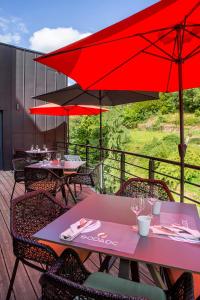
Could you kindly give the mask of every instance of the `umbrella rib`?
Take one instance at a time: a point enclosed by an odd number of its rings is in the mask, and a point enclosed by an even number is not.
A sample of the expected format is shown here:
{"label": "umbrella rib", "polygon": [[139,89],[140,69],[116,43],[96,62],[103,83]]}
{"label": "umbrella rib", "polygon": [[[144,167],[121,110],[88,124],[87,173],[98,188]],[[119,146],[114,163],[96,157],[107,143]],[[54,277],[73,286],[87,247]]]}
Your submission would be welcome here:
{"label": "umbrella rib", "polygon": [[[151,44],[147,46],[143,49],[139,51],[127,59],[123,62],[121,63],[117,66],[102,76],[86,88],[86,90],[91,88],[94,85],[110,75],[111,74],[126,64],[137,56],[142,53],[146,50],[152,46]],[[173,27],[170,31],[170,32],[167,32],[167,34],[166,33],[159,37],[155,42],[156,43],[160,40],[165,36],[168,35],[168,34],[173,31]]]}
{"label": "umbrella rib", "polygon": [[[186,31],[191,35],[197,38],[198,39],[200,39],[200,36],[191,31],[187,29],[184,30]],[[200,25],[199,26],[200,28]]]}
{"label": "umbrella rib", "polygon": [[[190,58],[200,53],[200,50],[198,50],[200,48],[200,45],[195,50],[196,52],[194,52],[194,50],[190,53],[187,55],[187,57],[184,58],[185,61],[187,59]],[[197,50],[198,50],[198,51]]]}
{"label": "umbrella rib", "polygon": [[200,5],[200,3],[197,3],[190,11],[185,17],[186,18],[188,18]]}
{"label": "umbrella rib", "polygon": [[[141,36],[141,37],[151,44],[151,45],[159,50],[165,54],[170,58],[172,59],[170,60],[174,60],[174,57],[172,56],[163,49],[157,45],[156,46],[155,42],[153,42],[149,39],[142,35]],[[168,32],[168,35],[170,32],[172,31]],[[160,56],[158,57],[163,57],[161,56]],[[164,56],[163,58],[165,58]]]}
{"label": "umbrella rib", "polygon": [[147,51],[143,50],[145,51],[142,51],[143,53],[157,57],[163,59],[167,60],[171,62],[175,62],[175,58],[171,59],[158,54],[157,54]]}
{"label": "umbrella rib", "polygon": [[[171,60],[170,65],[170,67],[168,77],[166,91],[168,91],[168,89],[170,82],[171,75],[173,62]],[[174,57],[174,54],[177,42],[177,35],[174,42],[174,45],[172,54]]]}
{"label": "umbrella rib", "polygon": [[82,92],[78,95],[77,95],[64,103],[63,103],[62,107],[63,106],[69,103],[82,95],[84,95],[85,91]]}
{"label": "umbrella rib", "polygon": [[85,90],[84,91],[72,98],[63,103],[62,106],[66,105],[70,103],[74,100],[85,94],[89,94],[88,95],[93,97],[97,99],[98,101],[98,97],[90,93]]}
{"label": "umbrella rib", "polygon": [[[60,55],[71,52],[77,51],[88,48],[102,45],[111,43],[120,41],[121,40],[127,39],[146,34],[151,34],[151,33],[163,31],[168,30],[173,30],[173,27],[172,26],[168,27],[159,29],[156,29],[146,32],[134,34],[127,36],[111,40],[102,42],[99,42],[92,44],[78,47],[73,49],[60,51],[55,53],[56,52],[51,53],[41,56],[41,59],[43,59],[55,56]],[[35,59],[36,61],[40,59],[40,57]]]}

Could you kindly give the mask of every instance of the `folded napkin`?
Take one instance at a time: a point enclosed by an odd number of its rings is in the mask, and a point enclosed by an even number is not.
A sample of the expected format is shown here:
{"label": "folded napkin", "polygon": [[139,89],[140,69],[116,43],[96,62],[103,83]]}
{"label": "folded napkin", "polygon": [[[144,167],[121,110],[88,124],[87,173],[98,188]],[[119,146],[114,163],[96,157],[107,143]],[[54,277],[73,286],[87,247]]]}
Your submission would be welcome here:
{"label": "folded napkin", "polygon": [[171,239],[175,241],[184,242],[194,244],[199,244],[200,242],[199,238],[198,240],[194,239],[189,239],[181,237],[170,236],[170,240]]}
{"label": "folded napkin", "polygon": [[200,233],[198,230],[194,230],[180,225],[173,224],[171,225],[155,225],[151,227],[152,232],[155,234],[165,235],[169,236],[180,237],[186,239],[196,240],[200,240]]}
{"label": "folded napkin", "polygon": [[86,228],[90,225],[91,225],[93,221],[92,220],[88,220],[84,218],[82,218],[73,224],[66,230],[60,234],[60,239],[64,240],[65,241],[71,241],[75,238]]}

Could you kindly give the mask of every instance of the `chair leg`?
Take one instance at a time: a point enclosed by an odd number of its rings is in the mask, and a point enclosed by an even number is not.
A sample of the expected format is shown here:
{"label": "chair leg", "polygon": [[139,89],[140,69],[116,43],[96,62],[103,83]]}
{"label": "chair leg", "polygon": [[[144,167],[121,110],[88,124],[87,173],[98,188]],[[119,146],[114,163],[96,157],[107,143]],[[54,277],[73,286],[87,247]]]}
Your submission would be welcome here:
{"label": "chair leg", "polygon": [[77,203],[76,198],[74,195],[68,182],[66,182],[66,185],[71,196],[75,204]]}
{"label": "chair leg", "polygon": [[11,196],[10,201],[12,201],[15,188],[16,184],[16,181],[15,181],[12,192]]}
{"label": "chair leg", "polygon": [[98,272],[104,272],[104,271],[108,272],[109,270],[109,265],[110,261],[112,258],[112,256],[108,255],[107,254],[100,266]]}
{"label": "chair leg", "polygon": [[77,197],[76,184],[74,184],[74,192],[76,199]]}
{"label": "chair leg", "polygon": [[67,207],[68,201],[66,194],[65,187],[63,184],[61,188],[63,199],[64,197],[66,207]]}
{"label": "chair leg", "polygon": [[6,298],[6,300],[9,300],[10,298],[13,287],[14,282],[18,266],[19,262],[19,260],[20,259],[16,258],[15,263],[12,274],[9,287],[8,292]]}

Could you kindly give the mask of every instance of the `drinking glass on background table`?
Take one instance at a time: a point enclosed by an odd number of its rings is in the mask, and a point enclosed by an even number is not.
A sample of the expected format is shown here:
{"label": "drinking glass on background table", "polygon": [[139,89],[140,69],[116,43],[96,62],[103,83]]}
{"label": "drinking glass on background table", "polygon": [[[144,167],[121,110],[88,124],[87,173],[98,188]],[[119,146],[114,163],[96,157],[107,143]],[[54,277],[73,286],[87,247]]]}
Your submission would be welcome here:
{"label": "drinking glass on background table", "polygon": [[47,151],[47,148],[45,143],[43,146],[43,150],[46,151]]}
{"label": "drinking glass on background table", "polygon": [[40,146],[36,145],[35,150],[38,151],[39,151],[39,147]]}
{"label": "drinking glass on background table", "polygon": [[34,151],[34,145],[31,145],[31,149],[29,150]]}
{"label": "drinking glass on background table", "polygon": [[49,162],[51,159],[51,153],[48,152],[46,155],[46,158]]}
{"label": "drinking glass on background table", "polygon": [[140,198],[135,198],[132,200],[131,201],[131,207],[130,207],[133,212],[135,213],[135,214],[137,218],[139,214],[143,211],[144,207],[144,198],[142,197],[138,197]]}
{"label": "drinking glass on background table", "polygon": [[56,153],[56,159],[58,162],[59,163],[60,163],[61,157],[61,153]]}

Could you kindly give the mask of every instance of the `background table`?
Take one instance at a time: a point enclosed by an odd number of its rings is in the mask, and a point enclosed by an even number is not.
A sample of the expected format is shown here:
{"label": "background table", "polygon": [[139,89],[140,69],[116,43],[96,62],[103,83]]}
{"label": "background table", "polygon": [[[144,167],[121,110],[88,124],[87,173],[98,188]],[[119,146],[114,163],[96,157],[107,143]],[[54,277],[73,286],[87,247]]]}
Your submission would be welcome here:
{"label": "background table", "polygon": [[57,152],[56,150],[38,150],[40,151],[32,150],[26,150],[25,153],[30,157],[34,158],[36,161],[41,160],[44,158],[45,158],[46,154],[49,153],[53,154]]}
{"label": "background table", "polygon": [[33,164],[32,164],[27,167],[32,168],[38,168],[56,170],[76,170],[81,166],[85,164],[85,161],[64,161],[64,164],[62,164],[56,160],[55,161],[51,161],[44,163],[45,162],[40,162]]}
{"label": "background table", "polygon": [[[49,169],[53,171],[58,171],[59,175],[59,176],[63,176],[63,171],[67,169],[68,170],[72,170],[72,171],[76,170],[80,167],[85,164],[85,161],[65,161],[64,164],[62,164],[58,161],[54,160],[56,161],[50,161],[45,163],[43,162],[35,163],[27,166],[27,168],[42,169]],[[76,203],[76,199],[73,193],[67,180],[66,181],[65,183],[68,189],[71,196],[75,203]],[[64,186],[62,190],[63,197],[65,197],[65,195]]]}
{"label": "background table", "polygon": [[[136,219],[134,214],[130,209],[130,202],[132,198],[117,196],[96,194],[85,199],[63,215],[35,234],[34,237],[35,237],[41,240],[45,240],[60,244],[68,245],[74,247],[81,248],[96,252],[103,253],[129,260],[144,262],[148,264],[178,268],[184,270],[200,273],[200,262],[199,258],[200,248],[200,244],[192,244],[174,241],[174,240],[154,236],[144,237],[140,237],[139,241],[135,250],[132,254],[129,254],[113,250],[102,248],[98,246],[93,247],[83,243],[77,243],[76,240],[70,242],[59,240],[59,234],[68,228],[73,223],[83,217],[91,219],[113,222],[120,224],[132,225],[136,224]],[[164,213],[170,216],[172,213],[179,221],[181,216],[193,220],[193,221],[199,230],[199,216],[195,205],[182,203],[170,202],[163,202],[161,209],[161,215]],[[159,223],[160,216],[154,216],[155,223]]]}

